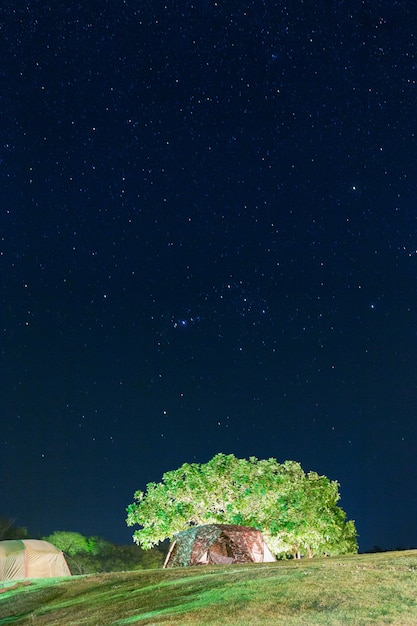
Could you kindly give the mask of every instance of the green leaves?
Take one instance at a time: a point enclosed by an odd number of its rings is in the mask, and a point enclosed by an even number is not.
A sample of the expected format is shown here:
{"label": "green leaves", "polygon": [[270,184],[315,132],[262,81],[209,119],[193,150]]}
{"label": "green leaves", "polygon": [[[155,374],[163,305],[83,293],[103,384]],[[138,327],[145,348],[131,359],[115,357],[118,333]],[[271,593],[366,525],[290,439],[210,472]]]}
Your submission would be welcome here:
{"label": "green leaves", "polygon": [[56,531],[43,539],[51,543],[66,554],[72,556],[78,553],[87,553],[91,551],[88,538],[77,532],[63,531]]}
{"label": "green leaves", "polygon": [[357,551],[356,532],[353,522],[346,522],[345,513],[335,504],[339,501],[338,483],[314,472],[305,473],[298,462],[287,461],[280,465],[274,458],[259,461],[255,456],[248,459],[238,459],[234,456],[219,453],[206,464],[184,464],[178,469],[165,473],[160,483],[149,483],[145,492],[137,491],[134,496],[136,501],[127,507],[127,524],[142,526],[133,535],[135,542],[145,548],[149,548],[191,526],[216,522],[245,525],[261,529],[267,535],[271,549],[278,555],[290,552],[319,553],[325,552],[340,553]]}

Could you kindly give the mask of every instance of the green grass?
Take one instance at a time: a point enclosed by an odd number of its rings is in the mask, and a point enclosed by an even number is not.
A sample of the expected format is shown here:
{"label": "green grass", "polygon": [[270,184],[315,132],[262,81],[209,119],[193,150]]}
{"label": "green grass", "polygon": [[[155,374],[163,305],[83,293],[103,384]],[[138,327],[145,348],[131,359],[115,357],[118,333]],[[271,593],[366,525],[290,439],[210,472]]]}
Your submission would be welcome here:
{"label": "green grass", "polygon": [[367,626],[372,625],[417,626],[417,551],[404,551],[378,554],[249,565],[188,568],[172,570],[146,570],[135,572],[101,574],[61,579],[43,579],[21,582],[0,583],[0,625],[63,626],[126,626],[130,625],[239,626],[277,625],[294,626]]}

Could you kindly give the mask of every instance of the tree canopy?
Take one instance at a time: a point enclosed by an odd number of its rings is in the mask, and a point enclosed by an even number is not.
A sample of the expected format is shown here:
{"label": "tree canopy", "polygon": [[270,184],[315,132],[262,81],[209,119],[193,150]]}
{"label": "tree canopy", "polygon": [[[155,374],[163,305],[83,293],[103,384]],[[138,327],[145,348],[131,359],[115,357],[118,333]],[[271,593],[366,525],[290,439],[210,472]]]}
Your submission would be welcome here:
{"label": "tree canopy", "polygon": [[27,537],[27,531],[26,527],[15,526],[15,520],[8,518],[4,517],[0,517],[0,540],[10,540],[23,539]]}
{"label": "tree canopy", "polygon": [[347,521],[345,512],[336,504],[340,499],[338,483],[314,472],[305,473],[298,462],[288,461],[281,464],[275,459],[259,460],[254,457],[243,459],[219,453],[206,464],[186,463],[176,470],[166,472],[160,483],[150,482],[145,492],[137,491],[134,495],[135,502],[127,507],[127,525],[132,526],[138,524],[142,529],[134,531],[133,540],[143,548],[147,549],[193,525],[213,523],[238,524],[256,528],[262,531],[270,548],[277,556],[307,554],[340,554],[357,552],[356,528],[353,521]]}
{"label": "tree canopy", "polygon": [[56,531],[43,539],[56,546],[59,550],[63,551],[66,555],[73,556],[80,553],[94,553],[95,541],[96,538],[88,538],[77,532],[63,531]]}

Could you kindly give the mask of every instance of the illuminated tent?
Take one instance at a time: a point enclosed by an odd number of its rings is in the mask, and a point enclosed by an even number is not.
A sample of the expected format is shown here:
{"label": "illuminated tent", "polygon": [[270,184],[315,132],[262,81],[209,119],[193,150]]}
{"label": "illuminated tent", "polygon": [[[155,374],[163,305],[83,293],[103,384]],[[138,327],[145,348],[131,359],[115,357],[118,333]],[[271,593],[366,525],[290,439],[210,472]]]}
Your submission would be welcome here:
{"label": "illuminated tent", "polygon": [[11,540],[0,541],[0,581],[21,579],[28,578],[40,578],[70,576],[71,574],[65,559],[63,553],[53,545],[45,541],[29,539]]}
{"label": "illuminated tent", "polygon": [[176,535],[165,560],[164,567],[183,567],[196,565],[225,564],[253,562],[258,563],[276,561],[266,544],[260,531],[253,528],[233,525],[213,524],[205,525],[192,527]]}

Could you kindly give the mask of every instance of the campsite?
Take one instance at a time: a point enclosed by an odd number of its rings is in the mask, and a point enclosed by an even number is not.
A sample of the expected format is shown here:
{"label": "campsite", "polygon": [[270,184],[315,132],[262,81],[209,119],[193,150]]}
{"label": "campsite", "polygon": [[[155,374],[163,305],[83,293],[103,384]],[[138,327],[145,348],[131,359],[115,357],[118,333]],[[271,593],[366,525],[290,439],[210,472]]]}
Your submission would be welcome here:
{"label": "campsite", "polygon": [[306,626],[367,626],[371,625],[414,626],[417,622],[417,551],[407,551],[296,560],[285,560],[272,563],[247,563],[234,565],[145,570],[136,572],[118,572],[96,575],[0,582],[0,625],[30,626],[122,626],[130,624],[172,626],[176,624],[188,626],[255,626],[259,625]]}
{"label": "campsite", "polygon": [[278,625],[295,626],[381,625],[408,626],[417,624],[417,550],[366,554],[358,554],[355,525],[338,505],[338,483],[312,472],[306,474],[296,461],[279,464],[276,460],[238,459],[232,455],[218,454],[205,465],[183,464],[179,469],[165,473],[161,483],[148,483],[146,494],[137,490],[134,503],[128,506],[127,524],[143,526],[132,535],[137,546],[118,546],[96,536],[86,537],[77,532],[57,531],[39,541],[26,538],[27,530],[5,520],[0,548],[0,625],[33,626],[120,626],[130,624],[204,626]]}

